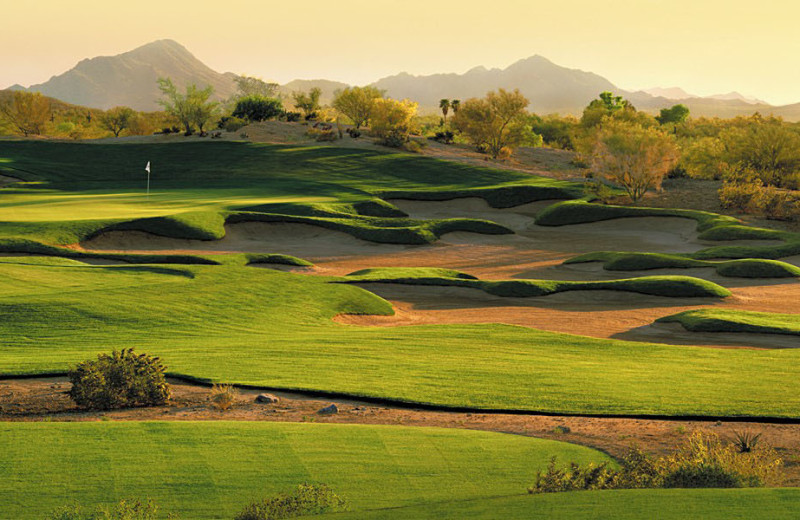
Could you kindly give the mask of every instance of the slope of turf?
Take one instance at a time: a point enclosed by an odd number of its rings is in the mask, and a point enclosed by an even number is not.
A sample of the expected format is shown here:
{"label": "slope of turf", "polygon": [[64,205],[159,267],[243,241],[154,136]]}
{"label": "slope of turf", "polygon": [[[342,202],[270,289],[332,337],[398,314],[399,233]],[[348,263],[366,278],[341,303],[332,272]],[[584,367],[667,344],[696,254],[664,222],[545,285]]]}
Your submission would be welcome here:
{"label": "slope of turf", "polygon": [[681,520],[692,519],[715,520],[795,520],[800,506],[800,490],[796,489],[681,489],[592,491],[529,496],[524,495],[478,500],[451,501],[404,508],[342,514],[336,518],[375,520],[414,519],[420,520],[450,518],[484,520],[504,519],[513,520],[552,520],[559,519],[582,520]]}
{"label": "slope of turf", "polygon": [[[94,266],[14,264],[11,258],[0,264],[0,375],[64,372],[69,365],[112,348],[132,347],[161,356],[171,372],[211,380],[280,388],[331,392],[444,406],[603,414],[800,416],[800,364],[794,362],[800,351],[719,350],[595,339],[502,325],[466,325],[377,328],[343,326],[330,321],[339,313],[392,314],[391,305],[363,289],[329,279],[233,265],[213,266],[188,265],[166,271]],[[748,381],[747,392],[742,392],[742,381]]]}
{"label": "slope of turf", "polygon": [[615,280],[597,281],[515,280],[490,281],[465,278],[463,273],[434,270],[427,268],[376,268],[351,273],[345,281],[349,283],[392,283],[414,285],[453,286],[479,289],[495,296],[512,297],[536,297],[571,291],[605,290],[631,292],[655,296],[676,297],[702,297],[723,298],[731,295],[730,291],[714,283],[693,277],[681,276],[654,276]]}
{"label": "slope of turf", "polygon": [[791,264],[774,260],[762,259],[744,259],[725,261],[710,261],[693,258],[689,255],[654,253],[601,251],[580,255],[566,260],[563,264],[572,264],[592,262],[602,262],[604,270],[619,271],[633,271],[672,268],[686,268],[707,267],[714,268],[720,276],[751,278],[777,278],[800,277],[800,268]]}
{"label": "slope of turf", "polygon": [[[670,323],[679,323],[687,330],[694,332],[730,332],[753,333],[782,334],[800,336],[800,314],[782,314],[732,310],[728,309],[700,309],[680,313],[658,319],[657,322]],[[800,338],[797,344],[800,348]]]}
{"label": "slope of turf", "polygon": [[[507,171],[446,162],[413,155],[324,147],[298,147],[225,142],[205,142],[157,145],[102,145],[22,141],[0,141],[0,172],[29,181],[5,188],[0,203],[0,237],[26,238],[50,244],[75,243],[105,229],[134,229],[183,238],[214,239],[223,236],[225,219],[239,212],[268,215],[274,220],[279,215],[313,218],[309,223],[339,227],[346,232],[356,228],[383,229],[382,233],[403,233],[395,228],[419,228],[404,232],[414,236],[412,243],[421,243],[450,230],[464,230],[467,224],[449,221],[438,224],[408,221],[387,225],[386,221],[403,217],[402,212],[375,197],[375,193],[390,189],[418,189],[437,191],[468,188],[557,191],[559,199],[580,192],[580,185]],[[145,177],[142,164],[152,163],[152,192],[149,198],[142,192]]]}
{"label": "slope of turf", "polygon": [[54,508],[78,501],[88,507],[130,497],[150,497],[165,511],[180,513],[181,518],[231,518],[252,499],[292,489],[301,482],[323,482],[348,499],[352,510],[420,505],[435,501],[474,499],[520,493],[552,456],[582,463],[609,460],[603,453],[576,445],[518,436],[466,430],[378,426],[216,421],[212,422],[22,423],[0,423],[0,507],[0,518],[39,519]]}

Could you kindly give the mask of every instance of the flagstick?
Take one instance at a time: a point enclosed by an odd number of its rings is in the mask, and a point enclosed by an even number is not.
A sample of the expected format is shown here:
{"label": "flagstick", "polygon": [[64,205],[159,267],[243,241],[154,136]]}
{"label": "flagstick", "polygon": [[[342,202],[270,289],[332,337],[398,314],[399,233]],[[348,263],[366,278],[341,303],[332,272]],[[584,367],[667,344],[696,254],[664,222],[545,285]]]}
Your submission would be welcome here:
{"label": "flagstick", "polygon": [[150,182],[150,172],[148,169],[147,182],[147,200],[149,201]]}

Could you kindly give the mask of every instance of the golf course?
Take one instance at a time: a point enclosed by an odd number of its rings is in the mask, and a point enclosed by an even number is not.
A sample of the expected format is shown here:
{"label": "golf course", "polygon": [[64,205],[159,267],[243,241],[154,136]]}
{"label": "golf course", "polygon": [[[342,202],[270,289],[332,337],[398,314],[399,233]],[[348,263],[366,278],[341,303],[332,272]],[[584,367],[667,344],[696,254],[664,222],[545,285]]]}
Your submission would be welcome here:
{"label": "golf course", "polygon": [[[796,315],[786,313],[786,302],[800,298],[800,234],[750,226],[734,217],[693,210],[604,205],[587,198],[578,182],[391,151],[327,146],[295,146],[235,141],[119,144],[0,140],[0,316],[0,403],[0,440],[0,517],[39,518],[76,499],[89,506],[144,496],[183,518],[232,518],[249,499],[286,491],[303,482],[324,482],[349,501],[342,518],[493,518],[499,506],[505,518],[790,518],[800,503],[796,489],[621,490],[526,496],[526,490],[552,457],[567,462],[615,465],[622,441],[604,441],[600,425],[575,436],[550,427],[543,436],[518,424],[535,417],[638,423],[701,426],[756,421],[786,436],[800,419],[800,355]],[[158,356],[184,395],[159,416],[88,413],[59,405],[65,376],[72,366],[100,354],[130,348]],[[338,402],[338,415],[251,410],[252,392],[271,391],[299,407]],[[245,392],[228,416],[192,401],[211,383],[236,385]],[[479,417],[510,421],[509,426],[464,426]],[[147,162],[152,165],[150,192],[144,189]],[[783,450],[800,449],[792,439]]]}

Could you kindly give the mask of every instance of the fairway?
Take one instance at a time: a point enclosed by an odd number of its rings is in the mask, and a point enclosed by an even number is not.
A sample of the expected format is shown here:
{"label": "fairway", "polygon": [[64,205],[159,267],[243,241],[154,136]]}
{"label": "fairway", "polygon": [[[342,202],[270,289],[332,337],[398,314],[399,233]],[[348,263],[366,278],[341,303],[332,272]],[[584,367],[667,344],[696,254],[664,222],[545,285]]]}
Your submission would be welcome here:
{"label": "fairway", "polygon": [[600,452],[564,443],[500,434],[450,429],[233,422],[194,422],[52,423],[48,424],[0,423],[0,481],[0,518],[37,519],[59,506],[77,500],[86,505],[110,503],[125,497],[152,497],[162,509],[193,519],[231,518],[251,500],[288,490],[303,482],[325,482],[348,500],[352,511],[409,506],[449,500],[479,499],[523,493],[537,471],[545,467],[551,456],[584,463],[609,460]]}

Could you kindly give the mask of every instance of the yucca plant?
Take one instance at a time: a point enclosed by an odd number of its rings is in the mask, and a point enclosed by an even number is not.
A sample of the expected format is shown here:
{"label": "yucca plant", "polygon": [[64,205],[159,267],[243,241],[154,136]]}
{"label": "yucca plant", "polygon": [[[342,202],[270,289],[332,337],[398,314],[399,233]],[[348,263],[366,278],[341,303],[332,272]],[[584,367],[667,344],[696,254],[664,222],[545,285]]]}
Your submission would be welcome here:
{"label": "yucca plant", "polygon": [[755,434],[748,431],[742,432],[734,432],[735,438],[733,443],[740,453],[749,453],[753,451],[757,445],[762,434],[761,433]]}

